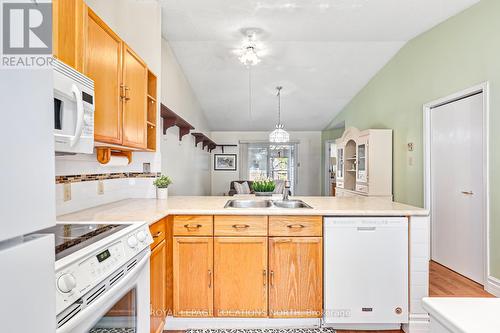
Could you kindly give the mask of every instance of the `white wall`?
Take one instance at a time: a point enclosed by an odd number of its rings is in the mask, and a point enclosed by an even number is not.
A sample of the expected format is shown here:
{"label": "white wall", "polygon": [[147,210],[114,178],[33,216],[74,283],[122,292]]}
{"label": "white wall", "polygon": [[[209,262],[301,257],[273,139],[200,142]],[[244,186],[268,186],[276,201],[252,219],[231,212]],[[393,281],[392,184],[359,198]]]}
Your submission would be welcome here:
{"label": "white wall", "polygon": [[[162,165],[162,173],[166,174],[173,179],[173,183],[169,188],[169,195],[210,195],[210,155],[206,150],[202,152],[201,145],[195,148],[193,135],[185,135],[180,143],[178,127],[171,127],[161,139]],[[162,80],[161,102],[195,127],[195,132],[202,132],[209,135],[207,121],[204,113],[196,98],[192,89],[166,40],[162,40],[162,68],[161,72]]]}
{"label": "white wall", "polygon": [[[299,141],[298,154],[298,160],[300,164],[298,172],[296,195],[319,196],[321,191],[321,132],[303,131],[305,132],[289,132],[291,141]],[[238,155],[238,169],[236,172],[228,171],[214,171],[212,166],[212,195],[221,195],[229,191],[230,182],[234,180],[239,180],[239,165],[240,161],[239,152],[239,147],[230,147],[225,149],[225,153],[233,153]],[[211,136],[214,141],[219,144],[239,144],[239,140],[249,141],[253,140],[258,141],[268,141],[269,132],[212,132]],[[220,148],[213,152],[214,153],[220,153]]]}
{"label": "white wall", "polygon": [[[161,66],[161,13],[159,4],[155,1],[115,0],[86,0],[87,4],[146,62],[148,66],[158,77],[158,91],[161,91],[161,80],[160,76]],[[95,154],[56,157],[56,175],[68,175],[125,172],[143,172],[143,163],[150,163],[152,172],[161,172],[161,159],[159,146],[158,151],[154,153],[133,153],[133,163],[125,167],[110,167],[102,166],[97,162]],[[118,197],[114,191],[117,187],[113,185],[117,180],[104,180],[105,195],[98,195],[96,190],[97,182],[87,182],[83,185],[74,185],[75,189],[81,187],[85,188],[85,196],[73,195],[71,201],[63,202],[60,195],[56,195],[57,214],[66,213],[74,209],[83,209],[98,204],[109,202],[110,198]],[[137,182],[121,182],[120,193],[129,192],[131,197],[141,193],[153,193],[149,189],[145,191],[136,187]],[[56,185],[56,193],[61,193],[61,185]],[[152,180],[144,180],[146,185]]]}

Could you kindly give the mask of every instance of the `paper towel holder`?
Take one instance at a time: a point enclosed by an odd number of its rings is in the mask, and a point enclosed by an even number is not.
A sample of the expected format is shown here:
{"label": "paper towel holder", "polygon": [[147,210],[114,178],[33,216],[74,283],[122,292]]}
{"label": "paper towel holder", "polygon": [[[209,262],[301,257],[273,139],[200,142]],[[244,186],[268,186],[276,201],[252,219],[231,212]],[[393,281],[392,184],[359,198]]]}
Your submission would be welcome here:
{"label": "paper towel holder", "polygon": [[101,147],[97,147],[99,148],[96,148],[97,154],[97,159],[100,164],[106,164],[110,162],[111,156],[119,156],[126,157],[128,160],[128,164],[132,163],[132,151],[116,150],[112,150],[112,148]]}

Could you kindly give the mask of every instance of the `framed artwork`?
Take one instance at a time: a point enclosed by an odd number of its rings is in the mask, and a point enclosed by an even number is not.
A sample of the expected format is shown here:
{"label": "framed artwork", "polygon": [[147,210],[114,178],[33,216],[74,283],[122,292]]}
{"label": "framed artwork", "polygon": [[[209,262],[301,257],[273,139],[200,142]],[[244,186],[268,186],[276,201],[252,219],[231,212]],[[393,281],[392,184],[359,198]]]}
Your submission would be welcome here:
{"label": "framed artwork", "polygon": [[214,170],[219,171],[236,171],[237,169],[237,155],[235,154],[214,154]]}

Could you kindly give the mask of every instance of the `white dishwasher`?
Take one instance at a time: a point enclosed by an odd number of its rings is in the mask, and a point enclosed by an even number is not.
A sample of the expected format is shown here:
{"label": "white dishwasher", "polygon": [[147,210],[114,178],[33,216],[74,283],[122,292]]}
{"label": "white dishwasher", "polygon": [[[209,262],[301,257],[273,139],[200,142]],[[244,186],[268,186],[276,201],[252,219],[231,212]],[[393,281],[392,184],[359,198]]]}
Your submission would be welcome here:
{"label": "white dishwasher", "polygon": [[324,221],[324,305],[325,309],[324,324],[396,324],[408,322],[408,219],[401,217],[392,218],[376,217],[353,217],[345,218],[327,217]]}

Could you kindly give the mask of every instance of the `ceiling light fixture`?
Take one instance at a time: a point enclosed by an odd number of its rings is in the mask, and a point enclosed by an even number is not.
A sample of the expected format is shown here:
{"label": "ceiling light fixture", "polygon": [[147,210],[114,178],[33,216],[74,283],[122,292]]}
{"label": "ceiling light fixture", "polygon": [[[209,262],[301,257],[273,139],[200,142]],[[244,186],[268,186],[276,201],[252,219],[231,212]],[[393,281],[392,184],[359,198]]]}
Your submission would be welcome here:
{"label": "ceiling light fixture", "polygon": [[284,125],[281,122],[281,92],[282,88],[283,87],[280,86],[276,87],[278,100],[278,122],[276,126],[274,131],[270,133],[269,137],[269,141],[273,143],[284,143],[289,142],[289,133],[284,129]]}
{"label": "ceiling light fixture", "polygon": [[258,55],[257,52],[256,48],[257,48],[256,44],[254,40],[254,34],[249,34],[248,39],[244,44],[241,50],[241,54],[239,58],[240,62],[246,66],[248,67],[257,65],[261,60]]}

